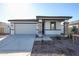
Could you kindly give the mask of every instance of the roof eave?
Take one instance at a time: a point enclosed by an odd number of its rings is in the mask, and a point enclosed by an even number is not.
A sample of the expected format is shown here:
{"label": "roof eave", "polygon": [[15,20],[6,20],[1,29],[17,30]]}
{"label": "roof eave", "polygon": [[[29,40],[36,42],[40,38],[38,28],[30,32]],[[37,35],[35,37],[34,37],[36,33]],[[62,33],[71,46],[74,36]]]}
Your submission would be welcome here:
{"label": "roof eave", "polygon": [[38,18],[47,19],[62,19],[67,20],[72,18],[72,16],[36,16],[37,20]]}
{"label": "roof eave", "polygon": [[12,20],[7,20],[10,21],[38,21],[35,19],[10,19]]}

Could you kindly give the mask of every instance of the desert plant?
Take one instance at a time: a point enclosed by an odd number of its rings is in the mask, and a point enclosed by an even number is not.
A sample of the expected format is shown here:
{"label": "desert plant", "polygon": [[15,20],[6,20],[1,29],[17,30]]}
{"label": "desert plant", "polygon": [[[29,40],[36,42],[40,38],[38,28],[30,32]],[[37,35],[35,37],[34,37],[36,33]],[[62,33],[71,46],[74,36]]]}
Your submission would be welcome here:
{"label": "desert plant", "polygon": [[36,33],[36,38],[39,37]]}
{"label": "desert plant", "polygon": [[45,43],[44,42],[44,40],[41,40],[41,44]]}
{"label": "desert plant", "polygon": [[61,40],[61,38],[59,35],[57,36],[56,37],[57,40]]}

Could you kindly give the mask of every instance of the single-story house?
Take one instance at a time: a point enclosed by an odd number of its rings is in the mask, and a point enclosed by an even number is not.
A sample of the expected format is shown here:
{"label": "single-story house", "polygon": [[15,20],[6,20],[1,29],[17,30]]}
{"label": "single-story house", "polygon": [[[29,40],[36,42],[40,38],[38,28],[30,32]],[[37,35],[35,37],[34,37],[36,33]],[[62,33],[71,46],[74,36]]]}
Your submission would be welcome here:
{"label": "single-story house", "polygon": [[68,28],[68,20],[72,18],[72,16],[36,16],[36,19],[17,19],[7,20],[10,21],[11,25],[11,33],[12,35],[17,34],[31,34],[44,35],[56,35],[56,34],[60,35],[62,33],[67,34]]}

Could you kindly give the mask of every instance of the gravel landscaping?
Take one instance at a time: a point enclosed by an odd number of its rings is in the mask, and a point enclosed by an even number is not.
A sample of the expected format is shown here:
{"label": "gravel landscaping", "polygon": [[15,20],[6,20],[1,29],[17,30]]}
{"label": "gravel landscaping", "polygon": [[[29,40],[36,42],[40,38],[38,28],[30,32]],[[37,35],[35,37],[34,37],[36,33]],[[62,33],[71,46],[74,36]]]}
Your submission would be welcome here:
{"label": "gravel landscaping", "polygon": [[78,44],[79,40],[76,41],[78,42],[75,42],[74,46],[73,43],[71,39],[66,39],[68,38],[64,39],[59,40],[51,38],[53,39],[51,40],[37,41],[34,42],[33,48],[31,54],[31,56],[79,56],[79,42]]}

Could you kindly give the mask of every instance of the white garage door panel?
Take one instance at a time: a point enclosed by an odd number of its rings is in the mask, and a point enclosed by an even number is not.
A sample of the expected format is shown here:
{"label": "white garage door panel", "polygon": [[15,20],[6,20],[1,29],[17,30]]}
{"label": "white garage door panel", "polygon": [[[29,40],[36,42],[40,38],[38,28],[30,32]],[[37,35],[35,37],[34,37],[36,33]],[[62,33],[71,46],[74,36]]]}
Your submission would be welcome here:
{"label": "white garage door panel", "polygon": [[15,24],[15,34],[36,34],[36,24]]}

